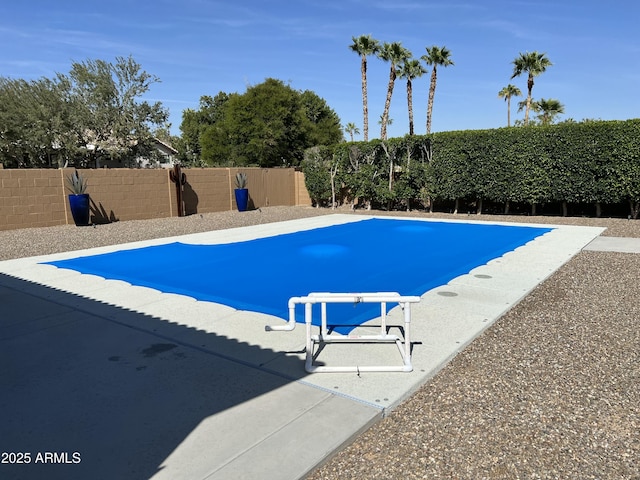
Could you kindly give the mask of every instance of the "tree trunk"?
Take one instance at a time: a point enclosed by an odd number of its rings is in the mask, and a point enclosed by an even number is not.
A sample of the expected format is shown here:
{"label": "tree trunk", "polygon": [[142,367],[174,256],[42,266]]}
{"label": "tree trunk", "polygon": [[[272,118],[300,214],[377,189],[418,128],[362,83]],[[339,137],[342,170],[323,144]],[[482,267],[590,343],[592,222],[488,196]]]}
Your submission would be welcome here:
{"label": "tree trunk", "polygon": [[528,78],[527,87],[528,85],[528,93],[526,105],[524,126],[528,126],[529,120],[529,115],[531,106],[532,98],[532,91],[534,84],[533,74],[529,73]]}
{"label": "tree trunk", "polygon": [[336,207],[336,203],[335,184],[333,176],[332,175],[331,182],[332,198],[332,202],[331,209],[335,209]]}
{"label": "tree trunk", "polygon": [[413,116],[412,97],[412,82],[408,77],[407,82],[407,100],[408,104],[409,126],[409,134],[410,136],[414,135],[414,120]]}
{"label": "tree trunk", "polygon": [[459,199],[457,198],[456,197],[455,202],[454,210],[453,214],[457,214],[458,213],[459,203]]}
{"label": "tree trunk", "polygon": [[332,168],[330,173],[331,177],[332,202],[332,209],[335,209],[337,205],[336,198],[336,193],[335,180],[337,173],[338,169],[338,165],[336,162],[336,165]]}
{"label": "tree trunk", "polygon": [[567,201],[563,201],[562,203],[563,217],[567,217],[568,215],[568,206]]}
{"label": "tree trunk", "polygon": [[389,112],[392,95],[396,76],[395,70],[395,66],[392,62],[390,71],[389,80],[386,99],[383,113],[381,131],[381,140],[387,140],[387,125],[389,116]]}
{"label": "tree trunk", "polygon": [[436,86],[437,78],[437,71],[435,63],[433,66],[431,78],[430,83],[430,87],[428,99],[427,115],[426,124],[426,134],[430,134],[431,127],[432,121],[432,114],[433,104]]}
{"label": "tree trunk", "polygon": [[368,140],[368,109],[367,86],[367,66],[366,55],[363,55],[362,58],[361,68],[362,82],[362,88],[363,110],[363,131],[364,141],[367,142]]}
{"label": "tree trunk", "polygon": [[505,203],[504,214],[507,215],[509,214],[510,205],[510,201],[508,200],[507,199]]}
{"label": "tree trunk", "polygon": [[532,216],[536,216],[536,205],[537,204],[533,203],[531,205],[531,214]]}
{"label": "tree trunk", "polygon": [[390,164],[389,167],[389,182],[388,184],[389,192],[392,192],[393,187],[394,173],[394,155],[390,154],[387,144],[385,142],[381,142],[381,146]]}
{"label": "tree trunk", "polygon": [[483,200],[482,198],[478,198],[477,203],[477,210],[476,214],[479,215],[481,215],[482,214]]}
{"label": "tree trunk", "polygon": [[597,201],[595,205],[596,209],[596,218],[600,218],[602,213],[602,211],[601,204],[598,202]]}
{"label": "tree trunk", "polygon": [[640,201],[635,201],[631,199],[629,201],[631,212],[631,218],[636,219],[637,219],[640,213]]}

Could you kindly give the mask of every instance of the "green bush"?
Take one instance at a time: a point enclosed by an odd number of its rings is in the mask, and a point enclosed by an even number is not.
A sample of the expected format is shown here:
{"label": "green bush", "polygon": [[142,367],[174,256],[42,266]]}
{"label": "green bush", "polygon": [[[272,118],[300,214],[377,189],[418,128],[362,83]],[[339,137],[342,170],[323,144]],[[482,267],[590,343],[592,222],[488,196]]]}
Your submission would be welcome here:
{"label": "green bush", "polygon": [[329,160],[331,153],[329,149],[325,147],[314,147],[304,151],[304,158],[301,165],[305,178],[305,186],[315,206],[326,206],[330,204],[332,195],[330,170],[328,166]]}
{"label": "green bush", "polygon": [[330,148],[332,153],[327,152],[323,167],[327,174],[334,168],[346,194],[339,202],[348,199],[361,205],[388,208],[408,208],[417,201],[425,205],[430,201],[472,201],[479,210],[483,200],[505,205],[505,211],[511,203],[529,204],[534,215],[538,204],[561,203],[565,206],[570,203],[595,204],[598,212],[601,204],[629,203],[632,216],[637,217],[640,212],[640,119],[623,121],[591,121],[554,125],[436,133],[428,136],[412,136],[381,141],[342,143]]}

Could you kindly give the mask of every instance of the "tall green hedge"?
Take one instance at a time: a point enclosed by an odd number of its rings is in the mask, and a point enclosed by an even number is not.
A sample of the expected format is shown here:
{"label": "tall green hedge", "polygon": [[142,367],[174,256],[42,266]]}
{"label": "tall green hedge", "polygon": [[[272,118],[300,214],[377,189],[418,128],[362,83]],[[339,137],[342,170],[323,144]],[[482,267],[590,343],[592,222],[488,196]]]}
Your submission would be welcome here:
{"label": "tall green hedge", "polygon": [[518,127],[484,130],[444,132],[425,136],[410,136],[381,141],[343,143],[324,149],[322,157],[306,154],[303,169],[307,174],[307,186],[314,201],[320,204],[330,203],[325,194],[332,189],[320,186],[329,176],[320,177],[315,172],[319,168],[334,172],[334,181],[338,182],[340,195],[335,199],[337,203],[351,202],[373,207],[392,208],[410,208],[419,204],[426,206],[428,202],[468,200],[482,206],[483,200],[495,203],[525,203],[531,205],[535,214],[535,205],[553,202],[605,204],[629,203],[631,215],[636,219],[640,211],[640,119],[623,121],[591,121],[580,123],[566,123],[544,127]]}

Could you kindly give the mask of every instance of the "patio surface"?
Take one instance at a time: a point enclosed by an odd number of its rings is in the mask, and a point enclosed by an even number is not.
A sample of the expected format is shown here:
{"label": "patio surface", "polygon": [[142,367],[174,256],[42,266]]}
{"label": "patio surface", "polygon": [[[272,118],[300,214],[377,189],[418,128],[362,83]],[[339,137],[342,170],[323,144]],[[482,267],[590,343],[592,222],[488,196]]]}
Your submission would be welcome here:
{"label": "patio surface", "polygon": [[[176,478],[203,479],[265,478],[299,479],[383,416],[421,386],[479,334],[583,248],[640,251],[637,240],[600,237],[601,227],[558,226],[551,232],[495,260],[424,294],[421,302],[412,308],[413,373],[307,374],[304,370],[305,331],[303,325],[290,332],[266,332],[264,326],[285,322],[281,319],[181,296],[40,264],[47,261],[177,241],[196,244],[237,241],[365,219],[351,215],[330,215],[291,221],[0,262],[0,295],[5,313],[0,321],[0,381],[4,389],[0,402],[0,451],[30,453],[30,464],[0,466],[1,478]],[[396,346],[357,346],[329,345],[316,360],[326,363],[356,363],[366,356],[388,364],[400,359]],[[48,452],[51,462],[35,462],[39,455]],[[392,311],[390,324],[401,319]]]}

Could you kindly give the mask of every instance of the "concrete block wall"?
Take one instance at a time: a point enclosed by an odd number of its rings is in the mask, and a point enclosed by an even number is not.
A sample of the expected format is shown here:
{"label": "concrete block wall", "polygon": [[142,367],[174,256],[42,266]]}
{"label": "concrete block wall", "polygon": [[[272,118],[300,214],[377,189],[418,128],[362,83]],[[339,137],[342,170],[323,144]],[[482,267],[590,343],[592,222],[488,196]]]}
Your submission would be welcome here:
{"label": "concrete block wall", "polygon": [[34,227],[44,227],[58,225],[66,223],[66,199],[63,186],[63,170],[22,170],[0,169],[0,229],[4,230]]}
{"label": "concrete block wall", "polygon": [[[230,176],[230,169],[224,168],[194,168],[181,170],[186,174],[186,184],[183,191],[183,197],[185,214],[208,213],[222,211],[228,211],[234,209],[235,205],[231,198],[233,194]],[[176,185],[170,181],[172,216],[177,216]]]}
{"label": "concrete block wall", "polygon": [[[241,171],[247,174],[251,208],[281,205],[290,206],[311,204],[304,182],[304,174],[293,169],[231,168],[195,168],[183,170],[188,180],[183,192],[185,214],[208,213],[236,209],[234,190],[236,172]],[[87,179],[91,205],[91,221],[95,223],[169,217],[178,215],[175,184],[170,180],[168,169],[84,169],[79,171]],[[73,224],[65,185],[67,177],[73,173],[74,169],[0,169],[0,230]]]}
{"label": "concrete block wall", "polygon": [[[248,187],[249,191],[250,205],[256,208],[277,205],[295,205],[295,192],[294,169],[239,169],[243,172],[247,174]],[[233,173],[233,185],[235,189],[235,173]]]}
{"label": "concrete block wall", "polygon": [[312,202],[311,198],[306,188],[305,181],[305,177],[303,172],[296,171],[294,176],[295,182],[295,205],[304,206],[311,206]]}
{"label": "concrete block wall", "polygon": [[[172,215],[171,206],[168,189],[170,182],[167,171],[158,169],[87,169],[80,172],[87,179],[88,185],[87,192],[90,196],[91,210],[91,222],[96,223],[105,223],[121,220],[136,220],[168,217]],[[66,206],[68,213],[68,223],[73,223],[67,201]],[[67,169],[65,177],[73,172],[73,169]]]}

